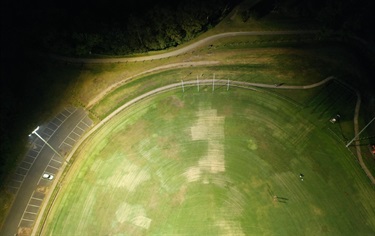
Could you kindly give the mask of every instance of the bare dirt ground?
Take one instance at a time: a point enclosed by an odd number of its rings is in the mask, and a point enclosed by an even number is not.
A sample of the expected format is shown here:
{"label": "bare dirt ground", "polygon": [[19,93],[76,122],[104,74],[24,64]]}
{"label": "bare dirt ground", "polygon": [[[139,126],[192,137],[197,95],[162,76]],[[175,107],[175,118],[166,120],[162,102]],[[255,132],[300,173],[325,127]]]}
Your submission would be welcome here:
{"label": "bare dirt ground", "polygon": [[[188,182],[192,182],[197,181],[201,179],[201,175],[205,173],[209,173],[213,174],[226,171],[225,170],[224,151],[224,147],[223,143],[224,139],[224,125],[225,117],[217,116],[217,111],[213,109],[204,109],[199,111],[197,115],[198,119],[197,123],[191,127],[191,137],[193,141],[201,140],[208,141],[208,147],[207,154],[198,161],[197,165],[189,168],[184,172]],[[208,185],[208,180],[204,178],[203,182]]]}

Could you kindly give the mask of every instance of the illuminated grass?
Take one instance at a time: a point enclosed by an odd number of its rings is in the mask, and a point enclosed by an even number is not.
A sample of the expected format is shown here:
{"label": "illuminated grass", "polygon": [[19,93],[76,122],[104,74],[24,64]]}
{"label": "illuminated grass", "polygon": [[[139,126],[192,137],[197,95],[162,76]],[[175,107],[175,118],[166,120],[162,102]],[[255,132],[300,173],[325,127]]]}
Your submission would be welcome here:
{"label": "illuminated grass", "polygon": [[[327,74],[324,72],[320,73],[315,69],[308,69],[308,74],[304,68],[310,68],[308,60],[303,62],[304,66],[295,65],[295,69],[291,69],[292,64],[300,60],[300,56],[294,54],[299,52],[289,52],[288,61],[285,56],[278,60],[278,53],[288,53],[283,50],[277,52],[273,52],[269,54],[263,50],[255,54],[264,53],[262,58],[257,57],[250,59],[243,56],[247,53],[236,51],[236,57],[242,57],[242,61],[229,57],[233,64],[213,66],[204,66],[193,68],[174,69],[155,73],[137,78],[130,82],[126,83],[118,88],[103,99],[90,110],[99,117],[104,118],[122,104],[130,100],[139,95],[151,90],[168,84],[181,82],[181,80],[196,80],[197,76],[200,79],[212,79],[214,74],[216,79],[223,79],[261,83],[266,83],[270,84],[283,82],[289,85],[298,85],[318,82],[317,77],[320,80],[324,79]],[[288,67],[282,68],[286,63]]]}
{"label": "illuminated grass", "polygon": [[[306,118],[310,111],[264,91],[217,88],[213,94],[211,88],[202,86],[199,94],[195,88],[165,93],[146,100],[121,113],[103,127],[78,151],[74,168],[70,171],[46,225],[46,235],[269,235],[369,235],[375,230],[375,215],[374,190],[352,155],[347,150],[340,140],[326,129],[316,125]],[[299,179],[299,173],[305,173],[304,182]]]}

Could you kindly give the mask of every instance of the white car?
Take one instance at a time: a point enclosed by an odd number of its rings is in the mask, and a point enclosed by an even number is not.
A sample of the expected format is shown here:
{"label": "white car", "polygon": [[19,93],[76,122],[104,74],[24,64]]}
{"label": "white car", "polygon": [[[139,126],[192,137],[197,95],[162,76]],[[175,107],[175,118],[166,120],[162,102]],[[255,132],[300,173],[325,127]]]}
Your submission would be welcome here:
{"label": "white car", "polygon": [[45,179],[51,180],[55,177],[53,175],[45,173],[45,175],[44,173],[42,177]]}

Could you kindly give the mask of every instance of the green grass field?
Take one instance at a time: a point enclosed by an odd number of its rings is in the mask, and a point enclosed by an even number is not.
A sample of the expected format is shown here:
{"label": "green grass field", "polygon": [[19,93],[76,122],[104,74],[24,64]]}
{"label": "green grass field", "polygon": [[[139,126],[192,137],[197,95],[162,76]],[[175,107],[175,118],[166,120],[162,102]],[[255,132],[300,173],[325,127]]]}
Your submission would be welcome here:
{"label": "green grass field", "polygon": [[[41,235],[303,235],[373,235],[375,231],[375,189],[358,164],[354,146],[345,149],[346,140],[354,138],[353,121],[355,98],[352,92],[338,83],[334,82],[318,88],[303,90],[258,89],[258,91],[221,87],[212,92],[210,86],[202,87],[198,94],[196,87],[186,88],[185,93],[179,89],[147,99],[122,112],[104,126],[85,142],[73,156],[72,163],[52,191],[57,197],[47,216],[43,215],[46,222]],[[226,38],[208,43],[182,55],[152,61],[97,64],[74,64],[35,58],[28,68],[23,67],[18,70],[48,90],[44,96],[33,96],[46,103],[34,102],[33,112],[23,118],[30,127],[57,114],[66,105],[85,107],[96,124],[126,102],[150,90],[183,80],[210,79],[215,72],[216,78],[269,84],[304,85],[316,83],[330,76],[334,76],[356,88],[363,94],[373,86],[372,77],[368,75],[361,54],[344,43],[327,41],[308,35],[243,36]],[[272,14],[262,19],[243,22],[236,10],[216,26],[186,44],[162,51],[148,52],[142,56],[172,51],[218,33],[241,31],[298,30],[315,29],[314,23],[299,19],[285,19]],[[196,62],[216,60],[217,64],[163,69],[149,73],[144,72],[171,64]],[[0,202],[3,207],[0,216],[2,222],[14,196],[0,193]],[[108,87],[123,80],[123,83],[90,107],[89,103]],[[363,145],[362,152],[369,155],[363,159],[374,175],[375,163],[367,145]],[[358,127],[363,128],[369,114],[363,99]],[[327,121],[339,112],[342,117],[340,123],[333,125]],[[367,130],[360,137],[372,136]],[[245,0],[243,4],[252,4],[254,0]],[[300,172],[305,175],[304,182],[299,177]]]}
{"label": "green grass field", "polygon": [[[44,235],[373,235],[375,228],[375,215],[374,188],[358,165],[355,157],[345,147],[342,141],[329,126],[325,117],[331,115],[326,109],[332,109],[333,103],[324,104],[324,91],[316,94],[316,98],[299,105],[268,91],[231,88],[228,92],[225,87],[217,87],[213,93],[210,86],[202,86],[199,93],[196,87],[187,88],[183,94],[181,90],[170,91],[145,100],[122,112],[95,133],[74,156],[75,162],[65,178],[59,194],[47,220],[44,230]],[[302,182],[298,176],[301,172],[305,176]]]}

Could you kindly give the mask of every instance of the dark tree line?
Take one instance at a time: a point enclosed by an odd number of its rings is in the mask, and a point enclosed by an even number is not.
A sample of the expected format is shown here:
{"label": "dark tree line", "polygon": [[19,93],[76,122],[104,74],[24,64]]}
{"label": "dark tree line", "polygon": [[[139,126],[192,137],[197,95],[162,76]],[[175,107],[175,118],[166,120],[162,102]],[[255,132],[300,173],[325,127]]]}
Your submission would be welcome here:
{"label": "dark tree line", "polygon": [[192,0],[168,1],[156,0],[152,1],[146,0],[137,1],[96,1],[84,4],[57,6],[51,2],[44,6],[40,6],[39,12],[32,15],[34,22],[39,22],[30,26],[35,29],[30,33],[36,47],[51,52],[62,54],[80,56],[96,54],[123,55],[163,49],[176,46],[191,39],[215,25],[222,19],[238,1],[234,0]]}
{"label": "dark tree line", "polygon": [[[104,0],[82,1],[58,1],[41,0],[20,2],[16,1],[6,0],[10,3],[4,7],[5,18],[9,21],[15,21],[16,31],[21,32],[22,37],[26,38],[29,47],[65,55],[84,56],[91,54],[124,55],[164,49],[176,46],[191,39],[215,25],[241,0],[140,0],[134,1],[116,0],[108,1]],[[320,22],[322,29],[334,30],[349,34],[355,34],[372,41],[375,41],[375,33],[370,28],[373,21],[374,1],[366,0],[261,0],[248,9],[244,9],[241,13],[243,20],[254,19],[259,19],[272,11],[289,17],[314,19]]]}
{"label": "dark tree line", "polygon": [[375,1],[371,0],[288,0],[262,0],[247,9],[245,9],[240,13],[244,22],[251,18],[254,19],[259,19],[271,12],[274,12],[281,15],[294,18],[302,19],[304,18],[316,20],[321,25],[321,30],[325,30],[337,32],[343,35],[360,37],[370,42],[375,43],[375,32],[372,25],[375,21],[374,13],[375,9]]}

